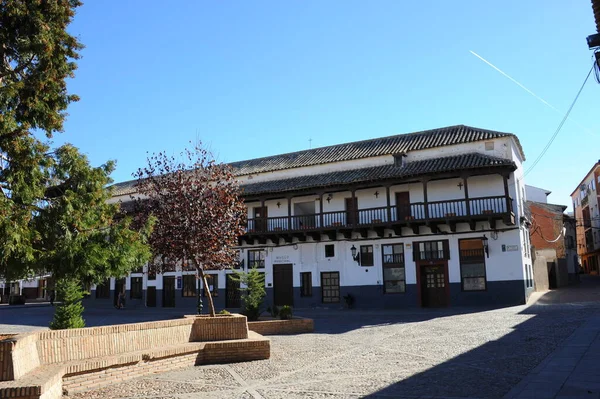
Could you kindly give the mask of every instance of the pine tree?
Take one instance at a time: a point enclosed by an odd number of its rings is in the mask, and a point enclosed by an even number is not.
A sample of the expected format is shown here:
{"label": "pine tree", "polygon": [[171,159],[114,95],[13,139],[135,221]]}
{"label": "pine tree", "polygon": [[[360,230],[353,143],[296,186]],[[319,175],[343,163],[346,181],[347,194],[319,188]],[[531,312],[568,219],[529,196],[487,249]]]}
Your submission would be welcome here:
{"label": "pine tree", "polygon": [[247,317],[249,321],[257,321],[263,311],[263,304],[266,294],[264,273],[259,271],[254,267],[247,272],[235,272],[235,278],[239,280],[247,288],[239,288],[242,292],[242,311],[241,313]]}
{"label": "pine tree", "polygon": [[56,309],[53,320],[50,325],[50,329],[61,329],[80,328],[85,327],[85,322],[82,315],[84,309],[81,303],[83,296],[81,285],[76,279],[61,279],[57,281],[56,286],[59,303]]}

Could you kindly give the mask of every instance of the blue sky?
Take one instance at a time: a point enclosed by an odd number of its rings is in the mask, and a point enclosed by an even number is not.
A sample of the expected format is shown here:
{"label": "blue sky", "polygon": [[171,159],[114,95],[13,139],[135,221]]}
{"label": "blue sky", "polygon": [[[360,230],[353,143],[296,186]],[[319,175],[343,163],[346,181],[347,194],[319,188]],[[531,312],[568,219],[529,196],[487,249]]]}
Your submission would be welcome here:
{"label": "blue sky", "polygon": [[[70,106],[65,132],[55,137],[55,143],[71,142],[82,149],[95,165],[114,158],[118,163],[114,181],[130,180],[133,172],[145,162],[147,152],[165,151],[177,153],[197,137],[211,147],[221,161],[233,161],[307,149],[311,138],[313,147],[459,124],[463,124],[518,134],[530,165],[563,118],[471,54],[472,49],[563,112],[567,110],[591,65],[591,55],[584,38],[596,31],[589,0],[487,1],[330,1],[178,2],[118,1],[88,1],[79,10],[70,29],[85,45],[76,75],[68,90],[81,96],[81,101]],[[551,202],[570,204],[569,195],[599,156],[600,133],[596,116],[600,107],[600,86],[591,77],[570,118],[549,151],[525,182],[552,190]]]}

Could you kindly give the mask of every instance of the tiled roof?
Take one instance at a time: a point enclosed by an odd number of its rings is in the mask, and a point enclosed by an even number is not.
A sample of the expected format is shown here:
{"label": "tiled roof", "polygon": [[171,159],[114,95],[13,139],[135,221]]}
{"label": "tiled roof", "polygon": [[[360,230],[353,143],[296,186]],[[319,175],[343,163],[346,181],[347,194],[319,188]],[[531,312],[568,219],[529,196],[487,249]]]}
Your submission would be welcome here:
{"label": "tiled roof", "polygon": [[523,159],[525,158],[522,148],[517,137],[512,134],[476,128],[463,125],[446,127],[413,133],[397,135],[324,147],[284,154],[230,163],[234,170],[236,175],[240,176],[313,165],[385,155],[401,153],[411,151],[458,144],[468,143],[505,137],[514,137]]}
{"label": "tiled roof", "polygon": [[242,185],[245,195],[253,195],[310,189],[351,184],[394,179],[399,181],[413,177],[436,173],[502,166],[516,167],[512,161],[476,153],[470,153],[461,155],[411,162],[401,166],[388,165],[326,173],[325,174],[309,175]]}
{"label": "tiled roof", "polygon": [[550,212],[556,213],[563,214],[564,212],[567,208],[568,207],[564,205],[545,203],[533,201],[526,201],[530,206],[533,205],[547,210]]}
{"label": "tiled roof", "polygon": [[[505,137],[512,137],[516,142],[523,160],[525,159],[522,148],[517,137],[512,134],[476,128],[463,125],[458,125],[436,129],[354,142],[290,153],[230,163],[236,176],[240,176],[321,164],[385,155],[405,153],[411,151],[458,144],[468,143]],[[114,196],[125,195],[135,192],[136,180],[113,184]]]}

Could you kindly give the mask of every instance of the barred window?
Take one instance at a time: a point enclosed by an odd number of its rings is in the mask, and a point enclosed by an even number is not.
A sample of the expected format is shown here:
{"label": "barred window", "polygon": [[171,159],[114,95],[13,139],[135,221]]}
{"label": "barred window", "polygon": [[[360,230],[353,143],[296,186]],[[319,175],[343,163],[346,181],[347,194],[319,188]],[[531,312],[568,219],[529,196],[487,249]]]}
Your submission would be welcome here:
{"label": "barred window", "polygon": [[461,273],[461,283],[463,291],[482,291],[486,289],[485,253],[482,239],[477,238],[475,239],[465,239],[459,240],[460,263]]}
{"label": "barred window", "polygon": [[182,278],[182,296],[185,297],[194,297],[197,295],[196,284],[196,276],[194,275],[183,275]]}
{"label": "barred window", "polygon": [[389,244],[387,245],[382,245],[383,267],[384,293],[404,293],[406,288],[405,279],[404,249],[403,244]]}
{"label": "barred window", "polygon": [[142,277],[131,277],[130,298],[133,299],[142,299]]}
{"label": "barred window", "polygon": [[301,297],[312,297],[312,276],[311,272],[302,272],[301,274],[300,272],[301,288]]}

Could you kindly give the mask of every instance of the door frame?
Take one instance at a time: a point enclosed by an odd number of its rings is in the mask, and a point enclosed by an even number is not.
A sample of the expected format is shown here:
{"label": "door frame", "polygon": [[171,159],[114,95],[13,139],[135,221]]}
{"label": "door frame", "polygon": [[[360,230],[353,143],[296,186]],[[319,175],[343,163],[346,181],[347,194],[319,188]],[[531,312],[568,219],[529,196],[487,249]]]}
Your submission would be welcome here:
{"label": "door frame", "polygon": [[283,304],[285,305],[294,306],[294,268],[292,263],[279,263],[273,264],[273,304],[276,306],[283,306],[281,305],[277,305],[275,301],[276,297],[277,283],[275,275],[275,270],[280,267],[283,266],[289,267],[291,271],[290,273],[291,281],[291,293],[288,295],[291,299],[291,303]]}
{"label": "door frame", "polygon": [[423,307],[421,277],[421,267],[430,266],[442,266],[444,271],[446,303],[445,307],[449,307],[451,304],[449,277],[448,260],[415,260],[416,265],[417,285],[417,289],[418,303],[419,307]]}

